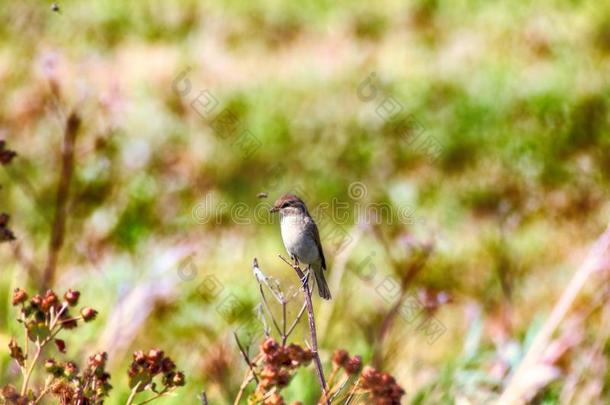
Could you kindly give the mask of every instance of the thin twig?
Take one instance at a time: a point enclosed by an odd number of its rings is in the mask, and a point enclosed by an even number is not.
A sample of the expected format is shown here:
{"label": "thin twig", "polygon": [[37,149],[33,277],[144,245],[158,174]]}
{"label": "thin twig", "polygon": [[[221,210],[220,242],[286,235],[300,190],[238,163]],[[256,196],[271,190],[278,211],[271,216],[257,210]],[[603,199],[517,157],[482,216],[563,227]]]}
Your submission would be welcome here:
{"label": "thin twig", "polygon": [[325,380],[322,366],[318,351],[318,345],[315,324],[314,311],[311,296],[311,291],[308,282],[308,276],[306,277],[296,261],[296,264],[292,264],[279,254],[281,259],[294,269],[302,283],[302,288],[304,292],[308,313],[310,334],[312,342],[312,353],[320,385],[322,390],[322,394],[325,399],[326,404],[330,405],[330,402],[328,398],[327,385]]}
{"label": "thin twig", "polygon": [[234,331],[233,333],[234,337],[241,353],[244,359],[250,369],[257,384],[259,382],[258,378],[255,373],[252,362],[250,360],[237,335]]}
{"label": "thin twig", "polygon": [[[281,304],[284,300],[284,295],[281,290],[277,291],[269,284],[270,277],[267,277],[262,271],[259,266],[256,258],[254,258],[252,267],[255,277],[260,285],[264,284],[271,292],[275,299]],[[279,285],[275,286],[279,289]]]}
{"label": "thin twig", "polygon": [[72,112],[66,122],[64,134],[64,140],[62,152],[62,164],[56,196],[54,220],[50,240],[47,264],[43,275],[42,282],[43,290],[47,288],[52,284],[55,274],[59,254],[63,245],[67,215],[67,204],[69,196],[69,190],[74,170],[74,154],[75,142],[81,121],[80,117],[74,112]]}
{"label": "thin twig", "polygon": [[282,300],[282,332],[281,336],[282,340],[282,346],[285,346],[286,344],[287,339],[286,328],[287,321],[286,316],[286,301]]}
{"label": "thin twig", "polygon": [[357,389],[360,382],[360,378],[359,378],[354,385],[350,391],[349,395],[344,403],[344,405],[349,405],[354,397]]}
{"label": "thin twig", "polygon": [[343,390],[348,384],[350,380],[351,377],[349,375],[345,376],[341,384],[340,383],[337,389],[334,393],[331,393],[330,398],[331,404],[335,399],[335,398],[339,396]]}
{"label": "thin twig", "polygon": [[239,405],[239,404],[247,386],[252,380],[253,382],[253,374],[251,370],[249,372],[244,379],[244,380],[240,386],[238,393],[234,402],[234,405]]}
{"label": "thin twig", "polygon": [[307,303],[305,302],[304,302],[296,318],[291,325],[286,333],[286,338],[288,338],[291,334],[300,320],[304,312],[307,307]]}
{"label": "thin twig", "polygon": [[261,284],[259,284],[259,287],[263,303],[263,305],[266,310],[271,318],[272,322],[280,336],[282,335],[282,332],[272,312],[265,295],[264,292],[263,288]]}
{"label": "thin twig", "polygon": [[167,387],[165,388],[154,396],[143,401],[138,403],[137,405],[142,405],[146,404],[166,395],[168,392],[169,391]]}
{"label": "thin twig", "polygon": [[270,307],[263,289],[263,284],[269,289],[274,297],[284,306],[283,294],[277,294],[271,287],[267,281],[268,277],[263,273],[259,266],[258,261],[254,257],[252,267],[253,273],[259,285],[259,289],[261,296],[263,304],[264,309],[268,314],[271,319],[274,326],[279,336],[283,337],[283,333],[276,320]]}
{"label": "thin twig", "polygon": [[126,405],[130,405],[132,404],[138,389],[142,382],[143,381],[139,381],[132,389],[128,398]]}
{"label": "thin twig", "polygon": [[38,404],[41,400],[47,393],[51,388],[51,382],[53,381],[53,377],[51,376],[45,380],[45,384],[43,389],[40,393],[38,397],[35,399],[34,404]]}
{"label": "thin twig", "polygon": [[34,357],[26,373],[22,386],[20,394],[21,396],[25,396],[27,391],[27,389],[31,375],[38,359],[40,356],[42,352],[42,346],[38,345],[35,352]]}
{"label": "thin twig", "polygon": [[25,347],[24,354],[25,352],[24,365],[21,367],[23,375],[25,376],[26,369],[27,363],[29,356],[29,341],[28,330],[26,326],[25,328],[26,322],[26,318],[22,314],[22,320],[24,327],[24,335],[25,341],[24,345]]}

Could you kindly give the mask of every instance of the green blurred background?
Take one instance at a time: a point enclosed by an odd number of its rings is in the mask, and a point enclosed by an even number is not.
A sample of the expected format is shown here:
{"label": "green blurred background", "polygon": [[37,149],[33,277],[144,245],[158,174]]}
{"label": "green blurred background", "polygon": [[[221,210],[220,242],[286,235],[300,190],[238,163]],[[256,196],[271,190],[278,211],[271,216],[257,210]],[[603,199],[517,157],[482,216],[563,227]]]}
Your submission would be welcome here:
{"label": "green blurred background", "polygon": [[[109,404],[124,403],[128,395],[126,369],[134,350],[162,347],[187,374],[187,385],[160,403],[193,403],[204,388],[212,403],[230,403],[246,370],[231,335],[251,313],[225,310],[228,299],[248,309],[258,303],[258,288],[251,274],[252,257],[257,257],[265,272],[293,285],[296,276],[276,255],[284,252],[277,223],[259,209],[287,191],[298,191],[312,208],[335,200],[348,205],[346,218],[321,217],[333,302],[316,302],[321,332],[321,356],[328,370],[332,351],[341,347],[370,361],[374,354],[374,333],[395,296],[378,292],[383,279],[399,280],[422,248],[434,246],[425,266],[407,286],[413,297],[443,296],[447,302],[432,309],[447,331],[432,344],[407,321],[398,317],[381,350],[381,368],[394,374],[407,393],[404,403],[486,403],[498,393],[529,339],[565,287],[588,246],[604,228],[609,217],[610,151],[610,5],[599,1],[309,1],[61,1],[60,12],[50,11],[51,2],[25,0],[0,3],[0,137],[20,155],[0,172],[0,210],[9,213],[17,242],[0,246],[0,345],[19,331],[9,299],[16,286],[37,290],[53,220],[64,118],[72,109],[82,117],[64,246],[55,283],[58,293],[71,287],[82,291],[82,301],[101,311],[98,320],[66,335],[69,358],[81,362],[95,350],[109,350],[114,388]],[[573,321],[562,328],[564,353],[549,364],[555,373],[535,397],[536,403],[606,403],[610,401],[605,310],[592,304],[598,288],[589,288],[579,300]],[[292,382],[285,398],[311,402],[318,391],[312,367]],[[408,220],[363,221],[357,208],[386,203],[394,213],[409,212]],[[4,349],[0,354],[0,382],[15,382],[19,374]],[[363,280],[358,267],[368,258],[376,270],[372,281]],[[364,99],[361,85],[373,76],[371,101]],[[230,127],[216,118],[227,111],[233,121]],[[411,125],[406,137],[398,124],[406,117]],[[304,327],[293,336],[300,343],[308,336]],[[346,245],[336,248],[337,234],[346,235]],[[388,105],[401,109],[397,115],[386,116]],[[257,199],[258,192],[268,192],[269,200]],[[247,129],[248,144],[237,139]]]}

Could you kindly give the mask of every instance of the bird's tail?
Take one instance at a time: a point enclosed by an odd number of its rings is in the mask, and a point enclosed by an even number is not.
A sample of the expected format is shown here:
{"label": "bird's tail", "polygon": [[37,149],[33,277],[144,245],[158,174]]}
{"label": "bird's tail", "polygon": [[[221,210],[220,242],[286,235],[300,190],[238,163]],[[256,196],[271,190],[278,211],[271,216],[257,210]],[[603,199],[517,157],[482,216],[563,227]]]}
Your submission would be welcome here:
{"label": "bird's tail", "polygon": [[331,294],[324,275],[324,270],[321,266],[313,269],[314,274],[318,288],[319,296],[326,300],[331,300]]}

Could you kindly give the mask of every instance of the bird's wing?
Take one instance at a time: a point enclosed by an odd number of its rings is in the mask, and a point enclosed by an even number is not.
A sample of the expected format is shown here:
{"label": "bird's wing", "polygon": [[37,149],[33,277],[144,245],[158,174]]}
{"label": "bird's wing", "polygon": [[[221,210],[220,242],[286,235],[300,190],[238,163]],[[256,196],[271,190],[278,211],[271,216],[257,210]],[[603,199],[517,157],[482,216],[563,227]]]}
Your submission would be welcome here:
{"label": "bird's wing", "polygon": [[324,254],[321,243],[318,229],[313,219],[310,219],[310,220],[307,227],[307,231],[313,238],[315,242],[319,252],[321,258],[321,262],[322,268],[326,270],[326,266]]}

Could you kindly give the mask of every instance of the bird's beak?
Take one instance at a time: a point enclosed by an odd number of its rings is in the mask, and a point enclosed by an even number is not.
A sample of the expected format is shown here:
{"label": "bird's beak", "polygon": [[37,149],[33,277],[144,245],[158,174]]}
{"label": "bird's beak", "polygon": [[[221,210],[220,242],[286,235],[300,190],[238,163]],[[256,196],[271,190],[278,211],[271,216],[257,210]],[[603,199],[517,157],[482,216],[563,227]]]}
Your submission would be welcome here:
{"label": "bird's beak", "polygon": [[279,211],[279,208],[277,207],[273,207],[270,209],[270,213],[274,213]]}

